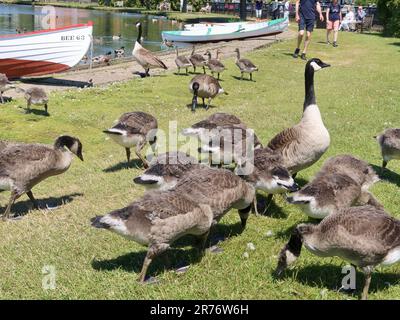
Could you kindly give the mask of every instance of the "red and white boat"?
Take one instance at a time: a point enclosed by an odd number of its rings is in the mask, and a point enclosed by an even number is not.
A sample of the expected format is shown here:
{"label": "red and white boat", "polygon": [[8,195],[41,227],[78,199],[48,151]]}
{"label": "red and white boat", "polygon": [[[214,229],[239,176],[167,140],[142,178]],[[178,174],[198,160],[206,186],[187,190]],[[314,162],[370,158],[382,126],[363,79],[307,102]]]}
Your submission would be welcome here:
{"label": "red and white boat", "polygon": [[21,34],[5,35],[0,35],[0,73],[5,73],[9,79],[18,78],[25,76],[35,76],[49,74],[64,71],[78,64],[87,52],[90,47],[92,40],[93,23],[89,22],[86,24],[79,24],[66,27],[36,31]]}

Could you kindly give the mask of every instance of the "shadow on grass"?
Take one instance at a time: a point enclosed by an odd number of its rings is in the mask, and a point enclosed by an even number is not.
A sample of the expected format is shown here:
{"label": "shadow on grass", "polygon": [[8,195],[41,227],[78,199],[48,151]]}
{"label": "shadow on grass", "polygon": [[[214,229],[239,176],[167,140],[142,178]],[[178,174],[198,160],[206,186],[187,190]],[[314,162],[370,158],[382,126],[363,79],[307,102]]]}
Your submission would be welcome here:
{"label": "shadow on grass", "polygon": [[[286,270],[281,278],[290,278],[294,277],[297,281],[305,285],[313,287],[324,287],[330,290],[337,291],[342,285],[342,279],[349,273],[347,272],[342,273],[342,266],[330,265],[310,265],[303,268],[295,268]],[[372,275],[372,279],[369,291],[369,293],[377,292],[387,287],[387,284],[393,285],[399,281],[400,277],[397,273],[374,272]],[[352,293],[360,297],[364,284],[364,275],[361,271],[357,270],[356,275],[356,290]],[[345,293],[347,292],[341,291],[341,292]]]}
{"label": "shadow on grass", "polygon": [[44,110],[40,109],[32,109],[31,107],[30,112],[27,112],[27,110],[26,110],[27,114],[32,114],[40,116],[48,117],[51,115]]}
{"label": "shadow on grass", "polygon": [[50,77],[46,77],[44,78],[29,78],[19,79],[20,82],[30,84],[43,84],[51,86],[75,87],[79,88],[83,88],[92,86],[92,83],[84,81],[80,81],[65,79],[61,79]]}
{"label": "shadow on grass", "polygon": [[257,196],[257,207],[258,211],[261,216],[267,216],[272,218],[283,219],[287,218],[287,214],[282,210],[282,208],[277,205],[274,200],[279,195],[275,195],[269,203],[267,198],[264,194],[257,193],[256,198]]}
{"label": "shadow on grass", "polygon": [[103,169],[103,172],[109,173],[112,172],[116,172],[125,169],[132,169],[130,168],[139,169],[144,169],[144,167],[142,161],[139,159],[134,159],[129,162],[129,164],[125,161],[119,163],[111,166],[105,169]]}
{"label": "shadow on grass", "polygon": [[[176,269],[184,266],[196,264],[201,261],[202,257],[199,246],[200,242],[200,238],[192,235],[188,235],[179,239],[173,243],[172,247],[155,258],[151,264],[148,271],[147,276],[153,275],[154,276],[162,272]],[[110,260],[92,260],[92,266],[95,270],[102,271],[107,270],[109,271],[122,268],[124,271],[139,273],[141,270],[144,259],[146,255],[147,251],[143,250],[143,251],[129,253]],[[227,225],[219,224],[216,226],[211,228],[211,231],[206,243],[206,249],[217,244],[221,241],[225,240],[230,237],[240,234],[243,230],[240,223],[237,223],[233,225]],[[187,249],[182,249],[189,246],[191,247]]]}
{"label": "shadow on grass", "polygon": [[[12,97],[4,96],[3,94],[3,96],[4,104],[9,102],[13,101]],[[0,105],[3,104],[1,101],[1,98],[0,101]]]}
{"label": "shadow on grass", "polygon": [[394,172],[387,168],[383,169],[382,168],[382,167],[372,164],[370,164],[378,175],[379,175],[380,179],[384,180],[397,185],[399,188],[400,186],[400,175],[395,172]]}
{"label": "shadow on grass", "polygon": [[[198,102],[197,108],[194,110],[200,109],[204,109],[206,111],[208,111],[210,109],[216,108],[216,106],[210,105],[208,106],[208,110],[206,110],[205,107],[202,102]],[[189,109],[193,108],[192,107],[192,103],[188,104],[185,106]]]}
{"label": "shadow on grass", "polygon": [[[83,193],[72,193],[72,194],[61,196],[63,197],[50,197],[41,199],[37,199],[40,208],[45,209],[47,205],[48,207],[55,208],[63,205],[74,200],[74,198],[83,196]],[[11,213],[17,216],[23,216],[29,212],[32,208],[32,202],[28,199],[21,201],[17,200],[14,204],[11,209]],[[6,210],[6,206],[0,206],[0,212],[2,213]],[[8,198],[7,201],[8,203]]]}
{"label": "shadow on grass", "polygon": [[243,78],[242,80],[240,76],[233,76],[231,77],[237,80],[244,81],[252,82],[256,82],[256,80],[252,79],[254,80],[250,80],[250,78],[248,77],[243,77]]}

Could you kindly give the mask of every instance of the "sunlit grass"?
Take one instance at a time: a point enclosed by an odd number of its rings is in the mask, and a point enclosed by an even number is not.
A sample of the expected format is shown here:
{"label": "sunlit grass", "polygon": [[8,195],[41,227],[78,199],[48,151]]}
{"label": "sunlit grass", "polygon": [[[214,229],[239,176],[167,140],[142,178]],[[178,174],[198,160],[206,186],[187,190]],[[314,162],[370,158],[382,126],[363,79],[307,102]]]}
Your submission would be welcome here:
{"label": "sunlit grass", "polygon": [[[90,217],[124,206],[142,195],[145,190],[132,184],[132,178],[142,171],[134,169],[107,170],[125,161],[125,151],[101,134],[122,112],[140,110],[156,115],[161,129],[167,130],[169,120],[177,120],[179,130],[217,111],[229,112],[238,116],[254,129],[264,143],[280,130],[297,122],[301,116],[304,93],[304,62],[290,57],[295,45],[294,39],[245,55],[259,66],[260,71],[254,75],[255,82],[239,81],[233,77],[240,75],[232,59],[226,61],[228,70],[222,75],[222,85],[229,94],[215,99],[211,110],[198,109],[194,115],[186,106],[192,100],[187,87],[191,76],[177,76],[172,73],[99,88],[51,93],[49,106],[50,118],[22,112],[25,102],[21,99],[0,106],[0,138],[21,141],[52,143],[59,134],[77,135],[83,143],[85,163],[76,159],[69,170],[61,176],[50,178],[33,189],[42,204],[63,204],[59,209],[52,211],[29,211],[30,204],[26,195],[20,198],[13,210],[26,215],[22,220],[0,223],[0,298],[69,298],[186,299],[190,298],[207,299],[338,299],[357,298],[336,292],[342,283],[341,267],[346,264],[337,258],[320,259],[305,251],[292,270],[282,280],[273,280],[271,273],[276,265],[276,255],[287,240],[292,226],[308,219],[300,210],[285,203],[282,197],[277,197],[269,217],[251,216],[245,231],[240,234],[238,214],[232,209],[212,232],[211,238],[221,235],[229,237],[219,245],[225,250],[222,254],[209,254],[199,261],[189,238],[168,252],[169,262],[165,270],[162,256],[148,270],[161,281],[156,285],[139,285],[136,280],[145,252],[145,248],[111,233],[90,228]],[[315,78],[317,100],[332,140],[331,146],[321,161],[298,175],[299,180],[309,180],[327,157],[342,153],[350,153],[376,165],[381,163],[378,146],[372,137],[386,128],[400,126],[399,116],[400,98],[399,87],[400,73],[398,40],[372,35],[340,33],[338,49],[322,44],[325,37],[323,30],[315,32],[308,57],[317,56],[333,66],[317,73]],[[384,180],[373,187],[372,191],[392,215],[400,217],[399,179],[400,161],[389,163]],[[399,265],[388,268],[379,268],[373,277],[370,293],[370,299],[394,299],[400,296],[398,281]],[[57,273],[55,290],[42,290],[42,268],[46,265],[55,266]],[[4,211],[9,194],[3,191],[0,195],[0,211]],[[177,275],[173,269],[191,263],[188,273]],[[249,259],[243,257],[248,242],[253,242],[257,250],[249,252]],[[266,237],[267,231],[272,231],[272,236]]]}

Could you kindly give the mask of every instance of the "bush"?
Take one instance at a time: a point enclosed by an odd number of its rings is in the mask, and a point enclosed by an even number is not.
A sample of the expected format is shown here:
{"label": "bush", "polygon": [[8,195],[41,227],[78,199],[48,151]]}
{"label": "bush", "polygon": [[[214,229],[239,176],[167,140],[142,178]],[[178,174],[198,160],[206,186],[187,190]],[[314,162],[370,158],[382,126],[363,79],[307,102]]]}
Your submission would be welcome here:
{"label": "bush", "polygon": [[378,0],[378,10],[380,17],[380,19],[384,27],[384,31],[385,35],[400,37],[400,0]]}

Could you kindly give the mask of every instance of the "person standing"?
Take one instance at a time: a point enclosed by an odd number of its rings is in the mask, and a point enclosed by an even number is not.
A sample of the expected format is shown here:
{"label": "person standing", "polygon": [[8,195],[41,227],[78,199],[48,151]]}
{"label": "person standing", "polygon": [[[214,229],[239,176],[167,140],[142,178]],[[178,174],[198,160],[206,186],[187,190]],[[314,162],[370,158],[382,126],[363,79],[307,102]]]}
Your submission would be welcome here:
{"label": "person standing", "polygon": [[287,0],[284,3],[284,18],[287,19],[285,18],[289,19],[290,7],[290,2],[291,1]]}
{"label": "person standing", "polygon": [[306,38],[304,42],[304,47],[303,51],[300,58],[307,61],[306,54],[311,39],[311,35],[313,31],[315,22],[316,10],[319,14],[319,19],[324,22],[324,18],[322,14],[320,4],[318,0],[296,0],[296,22],[298,22],[299,28],[298,36],[297,41],[297,47],[293,55],[294,58],[297,58],[300,52],[300,48],[306,29]]}
{"label": "person standing", "polygon": [[256,0],[255,4],[256,18],[258,20],[260,20],[262,17],[262,11],[263,1],[261,0]]}
{"label": "person standing", "polygon": [[278,18],[278,12],[279,14],[278,7],[278,0],[275,0],[271,2],[271,8],[272,16],[272,20],[274,20]]}
{"label": "person standing", "polygon": [[329,37],[332,30],[333,30],[334,35],[333,36],[333,47],[337,47],[337,39],[338,35],[339,25],[342,19],[341,7],[337,0],[333,0],[328,7],[326,13],[326,21],[327,35],[326,33],[327,44],[331,44]]}

